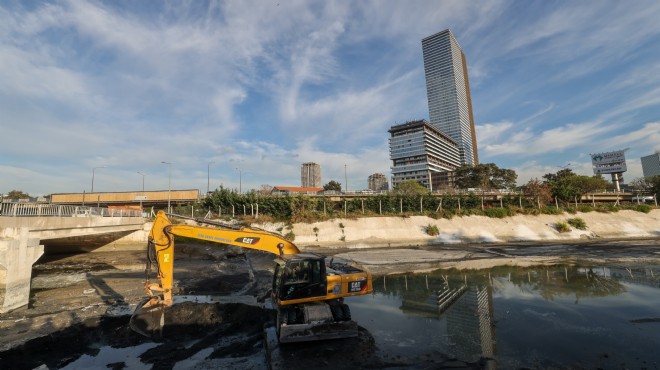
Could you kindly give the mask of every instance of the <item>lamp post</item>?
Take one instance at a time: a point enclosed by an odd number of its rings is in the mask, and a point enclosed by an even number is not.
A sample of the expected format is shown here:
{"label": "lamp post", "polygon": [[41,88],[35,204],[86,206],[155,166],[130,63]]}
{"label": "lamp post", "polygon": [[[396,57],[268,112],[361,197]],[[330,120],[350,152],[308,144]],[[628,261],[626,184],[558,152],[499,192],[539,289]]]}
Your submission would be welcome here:
{"label": "lamp post", "polygon": [[147,175],[139,171],[137,173],[141,175],[142,175],[142,194],[140,198],[140,208],[141,212],[143,210],[142,203],[144,196],[144,188],[145,176]]}
{"label": "lamp post", "polygon": [[347,174],[346,170],[347,166],[345,163],[345,193],[349,192],[348,191],[348,185]]}
{"label": "lamp post", "polygon": [[237,167],[236,170],[239,171],[239,194],[242,194],[242,169],[241,169]]}
{"label": "lamp post", "polygon": [[207,193],[207,197],[210,191],[210,166],[211,164],[215,164],[215,162],[208,162],[207,171]]}
{"label": "lamp post", "polygon": [[108,166],[101,166],[99,167],[94,167],[93,170],[92,180],[91,187],[91,191],[93,194],[94,190],[94,186],[95,170],[101,168],[105,168]]}
{"label": "lamp post", "polygon": [[171,213],[171,167],[172,163],[163,161],[160,163],[165,164],[169,165],[168,166],[168,213]]}
{"label": "lamp post", "polygon": [[146,174],[143,173],[139,171],[137,173],[141,175],[142,175],[142,192],[144,192],[145,186],[144,188],[145,178]]}

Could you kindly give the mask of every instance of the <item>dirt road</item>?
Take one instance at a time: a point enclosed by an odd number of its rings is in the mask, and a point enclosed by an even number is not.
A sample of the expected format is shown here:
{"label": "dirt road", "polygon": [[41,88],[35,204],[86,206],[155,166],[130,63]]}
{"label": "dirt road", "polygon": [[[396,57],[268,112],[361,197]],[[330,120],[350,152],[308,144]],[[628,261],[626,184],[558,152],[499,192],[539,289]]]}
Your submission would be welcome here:
{"label": "dirt road", "polygon": [[[173,306],[163,342],[154,342],[129,330],[127,319],[143,297],[145,258],[140,250],[115,253],[93,253],[64,256],[48,256],[34,266],[30,306],[0,316],[0,369],[45,369],[76,368],[147,369],[198,368],[273,369],[444,368],[480,368],[486,365],[464,363],[441,355],[420,359],[391,358],[379,351],[371,334],[362,328],[357,338],[279,346],[273,339],[274,312],[264,307],[272,279],[272,255],[233,248],[178,244],[175,280],[176,294],[196,297],[198,305],[181,304]],[[529,265],[589,261],[630,261],[639,259],[660,261],[660,240],[647,240],[598,242],[589,243],[425,246],[399,249],[332,250],[337,256],[354,259],[368,265],[375,275],[442,268],[484,268],[505,264]]]}

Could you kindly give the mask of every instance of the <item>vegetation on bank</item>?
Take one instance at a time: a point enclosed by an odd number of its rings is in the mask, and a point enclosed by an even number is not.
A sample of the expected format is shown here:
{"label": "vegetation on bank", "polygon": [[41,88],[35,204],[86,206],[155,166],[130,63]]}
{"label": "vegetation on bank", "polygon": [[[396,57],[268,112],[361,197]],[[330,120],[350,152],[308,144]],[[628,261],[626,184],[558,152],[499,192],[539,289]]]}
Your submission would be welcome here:
{"label": "vegetation on bank", "polygon": [[486,195],[476,193],[435,195],[428,193],[411,193],[403,194],[392,192],[385,194],[364,196],[348,199],[326,196],[292,195],[277,196],[263,195],[256,193],[242,194],[220,187],[206,198],[204,202],[191,207],[179,207],[175,209],[176,213],[198,217],[238,218],[247,223],[257,221],[277,221],[290,223],[303,222],[308,223],[340,218],[349,218],[391,216],[405,217],[421,215],[436,219],[450,219],[457,216],[479,215],[494,218],[503,218],[518,215],[533,215],[548,214],[555,215],[594,212],[610,213],[622,210],[632,210],[647,213],[656,207],[652,205],[623,202],[616,204],[600,204],[573,202],[553,202],[549,204],[543,204],[536,198],[522,194],[503,194],[493,201]]}

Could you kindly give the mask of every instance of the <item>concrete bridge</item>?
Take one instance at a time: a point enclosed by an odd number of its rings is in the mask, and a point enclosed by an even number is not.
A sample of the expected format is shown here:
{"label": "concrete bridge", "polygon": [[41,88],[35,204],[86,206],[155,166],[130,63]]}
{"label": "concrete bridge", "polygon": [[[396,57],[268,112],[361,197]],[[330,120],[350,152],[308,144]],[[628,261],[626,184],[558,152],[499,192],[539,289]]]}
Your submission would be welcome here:
{"label": "concrete bridge", "polygon": [[98,239],[102,240],[117,239],[139,230],[143,230],[145,221],[140,213],[122,214],[111,217],[107,211],[85,207],[74,207],[69,211],[60,209],[59,215],[47,216],[0,216],[0,314],[27,305],[29,300],[32,266],[44,253],[44,244],[47,244],[56,251],[60,246],[88,244],[90,239]]}

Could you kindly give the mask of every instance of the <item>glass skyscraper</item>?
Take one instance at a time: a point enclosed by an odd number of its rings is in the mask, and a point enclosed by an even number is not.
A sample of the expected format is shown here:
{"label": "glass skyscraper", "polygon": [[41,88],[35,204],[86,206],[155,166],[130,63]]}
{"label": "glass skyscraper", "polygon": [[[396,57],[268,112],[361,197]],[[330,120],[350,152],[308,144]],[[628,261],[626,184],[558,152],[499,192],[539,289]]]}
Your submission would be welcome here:
{"label": "glass skyscraper", "polygon": [[478,164],[477,146],[466,61],[464,54],[455,38],[448,29],[422,39],[422,44],[429,110],[430,124],[453,139],[458,145],[461,165],[466,164],[474,165]]}

